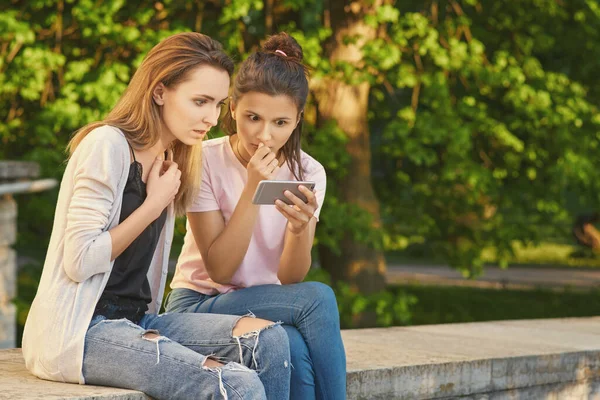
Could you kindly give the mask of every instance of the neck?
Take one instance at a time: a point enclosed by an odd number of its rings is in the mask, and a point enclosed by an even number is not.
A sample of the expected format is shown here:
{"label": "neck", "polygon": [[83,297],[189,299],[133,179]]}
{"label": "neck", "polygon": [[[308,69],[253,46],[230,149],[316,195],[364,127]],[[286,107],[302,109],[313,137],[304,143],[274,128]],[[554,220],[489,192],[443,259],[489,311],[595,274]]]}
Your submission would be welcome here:
{"label": "neck", "polygon": [[158,141],[154,144],[150,150],[155,154],[157,155],[162,154],[168,149],[169,145],[173,142],[175,138],[174,137],[171,133],[162,133]]}
{"label": "neck", "polygon": [[248,163],[251,157],[246,151],[243,145],[240,144],[240,140],[238,135],[236,133],[235,138],[235,140],[233,140],[233,135],[231,140],[230,143],[236,157],[241,164],[245,167]]}

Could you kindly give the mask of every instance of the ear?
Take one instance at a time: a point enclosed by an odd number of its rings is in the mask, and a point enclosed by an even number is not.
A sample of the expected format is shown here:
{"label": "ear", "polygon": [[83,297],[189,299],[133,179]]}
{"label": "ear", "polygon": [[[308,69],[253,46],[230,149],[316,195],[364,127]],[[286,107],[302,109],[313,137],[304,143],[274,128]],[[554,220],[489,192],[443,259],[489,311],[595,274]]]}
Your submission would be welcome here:
{"label": "ear", "polygon": [[230,112],[232,119],[236,120],[235,119],[235,104],[233,98],[230,97],[229,105],[230,107]]}
{"label": "ear", "polygon": [[297,119],[296,128],[299,124],[301,120],[302,122],[302,120],[304,116],[304,110],[301,110],[298,115]]}
{"label": "ear", "polygon": [[166,88],[163,83],[160,83],[154,88],[153,93],[153,98],[156,104],[160,106],[164,105],[165,100],[164,97],[166,92]]}

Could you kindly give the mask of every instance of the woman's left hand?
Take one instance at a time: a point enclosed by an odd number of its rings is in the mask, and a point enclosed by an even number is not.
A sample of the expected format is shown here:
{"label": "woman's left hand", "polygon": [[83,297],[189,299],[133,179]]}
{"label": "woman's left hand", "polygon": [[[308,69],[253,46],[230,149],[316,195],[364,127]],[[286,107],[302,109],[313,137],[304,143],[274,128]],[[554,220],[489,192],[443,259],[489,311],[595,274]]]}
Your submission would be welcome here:
{"label": "woman's left hand", "polygon": [[290,232],[297,235],[304,231],[313,217],[315,212],[318,207],[317,200],[314,192],[302,185],[299,185],[299,189],[306,197],[308,201],[305,203],[299,198],[289,191],[285,191],[284,195],[293,202],[293,205],[289,205],[280,200],[276,200],[276,206],[279,211],[288,221],[287,227]]}

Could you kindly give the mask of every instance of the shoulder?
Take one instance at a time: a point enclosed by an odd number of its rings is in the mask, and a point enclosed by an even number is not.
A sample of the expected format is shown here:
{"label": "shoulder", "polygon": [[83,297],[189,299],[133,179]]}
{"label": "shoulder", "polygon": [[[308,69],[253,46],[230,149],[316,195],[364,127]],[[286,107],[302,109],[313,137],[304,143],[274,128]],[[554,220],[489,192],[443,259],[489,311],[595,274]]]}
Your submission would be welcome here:
{"label": "shoulder", "polygon": [[324,179],[326,178],[326,172],[322,164],[310,155],[304,151],[301,151],[301,158],[302,166],[304,170],[307,177],[318,177]]}
{"label": "shoulder", "polygon": [[208,164],[213,165],[217,164],[221,166],[227,164],[229,157],[227,153],[229,144],[228,140],[228,136],[207,140],[202,143],[202,156],[204,165]]}
{"label": "shoulder", "polygon": [[228,144],[228,136],[224,136],[218,138],[206,140],[202,142],[203,151],[208,152],[222,151],[223,147]]}
{"label": "shoulder", "polygon": [[103,125],[95,128],[91,131],[82,139],[69,161],[70,164],[73,164],[77,171],[89,170],[94,169],[99,173],[116,177],[122,177],[124,170],[128,168],[130,157],[130,153],[128,144],[124,134],[121,130],[115,127],[107,125]]}
{"label": "shoulder", "polygon": [[125,152],[128,152],[128,148],[127,141],[123,132],[119,129],[113,126],[107,125],[101,125],[103,126],[96,127],[85,136],[79,145],[78,148],[84,149],[97,150],[105,148],[113,149],[114,150],[122,148]]}

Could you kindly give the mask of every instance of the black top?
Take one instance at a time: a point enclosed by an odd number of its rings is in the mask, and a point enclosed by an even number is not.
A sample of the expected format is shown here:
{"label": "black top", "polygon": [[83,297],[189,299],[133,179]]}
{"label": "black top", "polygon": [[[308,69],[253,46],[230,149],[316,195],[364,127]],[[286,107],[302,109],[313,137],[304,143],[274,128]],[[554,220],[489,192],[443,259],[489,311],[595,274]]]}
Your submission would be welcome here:
{"label": "black top", "polygon": [[[95,310],[95,315],[101,314],[110,319],[126,318],[136,323],[140,320],[148,309],[147,304],[152,301],[150,286],[147,277],[148,270],[151,262],[163,227],[166,219],[166,208],[161,214],[159,218],[154,221],[116,258],[107,284]],[[119,223],[121,223],[140,207],[146,198],[146,185],[142,180],[142,165],[135,160],[135,155],[133,155],[134,161],[130,165],[128,177],[123,194],[122,205]]]}

